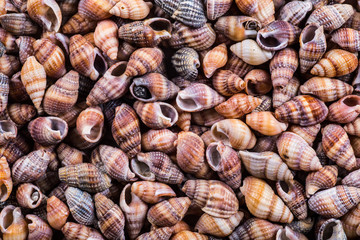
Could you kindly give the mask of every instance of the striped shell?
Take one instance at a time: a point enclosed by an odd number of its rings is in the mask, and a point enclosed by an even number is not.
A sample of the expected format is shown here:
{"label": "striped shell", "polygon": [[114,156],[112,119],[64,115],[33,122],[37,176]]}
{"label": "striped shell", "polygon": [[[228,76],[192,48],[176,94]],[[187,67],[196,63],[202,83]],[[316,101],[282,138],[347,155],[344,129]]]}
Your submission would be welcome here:
{"label": "striped shell", "polygon": [[143,75],[152,71],[153,71],[159,67],[163,59],[164,55],[162,51],[158,48],[141,48],[136,50],[132,53],[130,57],[125,71],[125,75],[131,77],[140,76],[138,75]]}
{"label": "striped shell", "polygon": [[212,82],[213,86],[217,92],[225,96],[231,96],[237,93],[240,93],[245,87],[245,83],[243,79],[242,79],[236,74],[229,70],[220,70],[216,71],[212,78]]}
{"label": "striped shell", "polygon": [[258,218],[250,218],[243,224],[236,228],[232,234],[229,237],[230,240],[247,239],[275,239],[276,234],[278,230],[282,228],[282,226],[280,225],[274,224],[266,220],[265,220]]}
{"label": "striped shell", "polygon": [[217,69],[223,67],[226,63],[228,59],[227,56],[227,48],[225,44],[221,44],[207,52],[204,58],[202,64],[203,66],[203,70],[206,77],[209,78],[214,74]]}
{"label": "striped shell", "polygon": [[[309,197],[314,194],[319,190],[323,189],[327,189],[335,186],[337,179],[338,174],[338,170],[337,166],[333,165],[327,165],[322,168],[318,171],[309,173],[306,178],[306,196]],[[342,184],[346,185],[348,184],[345,184],[343,179]]]}
{"label": "striped shell", "polygon": [[53,31],[57,32],[59,31],[62,20],[62,13],[60,8],[58,4],[55,0],[31,0],[27,1],[27,11],[29,15],[33,20],[39,24],[45,29],[48,31]]}
{"label": "striped shell", "polygon": [[279,122],[275,117],[273,112],[267,111],[263,111],[261,112],[254,112],[246,115],[246,123],[249,127],[258,132],[264,135],[269,136],[274,136],[279,134],[287,129],[288,125],[287,123]]}
{"label": "striped shell", "polygon": [[311,2],[299,1],[293,1],[284,5],[280,10],[279,16],[279,20],[287,21],[288,22],[296,26],[305,18],[308,12],[312,10],[312,6]]}
{"label": "striped shell", "polygon": [[200,66],[199,56],[197,52],[194,49],[185,47],[180,49],[172,56],[171,61],[175,69],[179,75],[183,77],[187,80],[195,80],[198,74],[198,69]]}
{"label": "striped shell", "polygon": [[149,13],[152,6],[153,5],[148,3],[150,2],[146,2],[142,0],[121,0],[116,3],[112,9],[110,9],[109,13],[122,18],[124,19],[139,20],[140,20],[146,17]]}
{"label": "striped shell", "polygon": [[252,17],[256,18],[260,21],[263,26],[265,26],[275,20],[274,18],[275,10],[274,4],[273,0],[235,0],[235,2],[240,11],[246,15],[250,15]]}
{"label": "striped shell", "polygon": [[290,48],[285,48],[285,49],[278,51],[270,62],[269,67],[271,75],[272,84],[274,88],[279,87],[285,87],[293,77],[294,74],[299,64],[298,59],[298,55],[296,51],[294,49]]}
{"label": "striped shell", "polygon": [[236,56],[240,58],[245,62],[251,65],[258,65],[262,64],[273,58],[274,53],[273,52],[262,49],[254,40],[250,39],[246,39],[242,41],[231,46],[230,49]]}
{"label": "striped shell", "polygon": [[115,60],[117,59],[118,50],[119,44],[119,42],[117,34],[118,28],[115,22],[114,22],[110,20],[103,20],[98,23],[94,33],[94,37],[95,45],[101,49],[110,59]]}
{"label": "striped shell", "polygon": [[353,121],[359,116],[360,110],[360,96],[354,95],[347,95],[336,102],[330,105],[329,108],[328,120],[339,123],[349,123]]}
{"label": "striped shell", "polygon": [[341,28],[332,34],[332,36],[331,40],[337,44],[343,49],[352,52],[356,52],[360,50],[360,36],[359,31],[355,30],[351,28]]}

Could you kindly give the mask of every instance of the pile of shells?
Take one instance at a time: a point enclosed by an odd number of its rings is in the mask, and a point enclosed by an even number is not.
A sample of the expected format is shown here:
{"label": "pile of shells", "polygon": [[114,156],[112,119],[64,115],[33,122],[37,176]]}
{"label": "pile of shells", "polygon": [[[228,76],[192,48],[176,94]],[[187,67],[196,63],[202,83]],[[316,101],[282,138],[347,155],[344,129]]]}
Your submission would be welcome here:
{"label": "pile of shells", "polygon": [[360,1],[330,0],[287,1],[282,0],[0,0],[0,240],[88,239],[189,240],[237,239],[290,240],[333,240],[360,239],[360,70],[358,56],[360,49]]}

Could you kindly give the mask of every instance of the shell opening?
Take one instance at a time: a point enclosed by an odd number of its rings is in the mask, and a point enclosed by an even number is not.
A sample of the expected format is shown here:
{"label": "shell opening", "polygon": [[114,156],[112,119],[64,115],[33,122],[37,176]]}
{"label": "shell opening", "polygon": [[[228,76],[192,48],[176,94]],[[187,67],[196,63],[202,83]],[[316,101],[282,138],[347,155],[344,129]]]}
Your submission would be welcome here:
{"label": "shell opening", "polygon": [[137,158],[135,158],[131,160],[131,167],[133,172],[141,178],[145,180],[149,180],[151,179],[155,180],[154,177],[153,173],[150,171],[150,167],[145,163],[144,162],[140,162]]}
{"label": "shell opening", "polygon": [[181,96],[181,94],[178,94],[177,101],[176,101],[178,106],[183,110],[190,111],[194,111],[198,109],[199,108],[198,105],[195,100],[190,97],[186,96]]}
{"label": "shell opening", "polygon": [[95,70],[101,75],[103,75],[105,72],[107,67],[106,63],[104,59],[99,53],[95,53],[94,66]]}
{"label": "shell opening", "polygon": [[171,123],[175,123],[177,121],[178,117],[177,113],[175,109],[167,105],[160,105],[160,108],[162,113],[165,117],[169,118]]}
{"label": "shell opening", "polygon": [[217,149],[217,144],[212,144],[214,145],[209,146],[207,155],[208,159],[207,159],[210,166],[214,167],[212,168],[217,168],[220,164],[221,160],[221,156]]}
{"label": "shell opening", "polygon": [[2,121],[1,123],[0,121],[0,133],[10,132],[16,134],[16,127],[10,122],[6,121]]}
{"label": "shell opening", "polygon": [[259,30],[260,28],[259,24],[255,21],[246,21],[242,24],[244,25],[246,30]]}
{"label": "shell opening", "polygon": [[170,32],[171,32],[171,26],[169,22],[164,20],[156,20],[158,21],[154,21],[148,25],[154,30],[157,31],[165,31],[163,30]]}
{"label": "shell opening", "polygon": [[3,201],[4,201],[4,200],[7,196],[7,188],[6,183],[5,185],[2,181],[0,184],[1,184],[0,191],[0,200]]}
{"label": "shell opening", "polygon": [[8,209],[3,216],[2,223],[2,227],[4,230],[8,228],[10,226],[11,226],[14,220],[14,218],[13,213],[14,209]]}
{"label": "shell opening", "polygon": [[62,137],[65,134],[66,130],[66,124],[64,122],[57,120],[53,120],[51,121],[51,125],[50,127],[53,131],[58,132],[59,132]]}
{"label": "shell opening", "polygon": [[56,27],[60,25],[60,22],[59,24],[58,19],[55,12],[54,11],[51,7],[46,7],[48,8],[44,10],[45,14],[44,18],[42,18],[43,23],[47,26],[45,27],[50,31],[54,30],[57,31]]}
{"label": "shell opening", "polygon": [[288,184],[284,181],[280,181],[280,186],[282,190],[286,193],[288,193],[290,189],[289,188]]}
{"label": "shell opening", "polygon": [[131,201],[132,203],[131,189],[130,185],[127,187],[125,187],[124,194],[125,198],[124,199],[126,204],[129,205],[130,205]]}
{"label": "shell opening", "polygon": [[82,131],[82,135],[85,135],[89,140],[96,141],[99,137],[101,131],[101,127],[99,123],[98,125],[90,126],[85,126]]}
{"label": "shell opening", "polygon": [[316,26],[309,26],[307,30],[307,31],[304,32],[301,39],[302,42],[305,43],[309,42],[313,40],[315,36],[315,31],[316,31],[318,27]]}
{"label": "shell opening", "polygon": [[360,98],[358,97],[349,97],[345,99],[344,98],[343,103],[346,105],[350,107],[353,107],[357,105],[360,105]]}
{"label": "shell opening", "polygon": [[225,145],[229,145],[230,142],[229,139],[228,135],[220,128],[219,129],[218,125],[212,125],[214,126],[212,130],[212,135],[213,133],[214,139],[215,137],[217,141],[222,141]]}
{"label": "shell opening", "polygon": [[321,239],[325,240],[328,239],[332,239],[332,237],[333,239],[334,229],[336,226],[337,225],[336,222],[332,222],[328,223],[325,227],[325,228],[323,232],[323,238]]}
{"label": "shell opening", "polygon": [[265,37],[261,34],[260,33],[259,38],[260,42],[266,47],[276,47],[280,45],[281,43],[278,39],[272,36]]}
{"label": "shell opening", "polygon": [[112,70],[111,74],[112,76],[116,76],[116,77],[120,76],[124,74],[126,69],[126,64],[120,64]]}
{"label": "shell opening", "polygon": [[136,97],[142,99],[146,99],[146,100],[151,98],[152,96],[150,92],[147,87],[143,86],[134,86],[133,88],[133,92]]}
{"label": "shell opening", "polygon": [[38,191],[34,188],[33,188],[30,197],[31,195],[32,204],[35,205],[36,205],[36,204],[39,200],[40,199],[40,195]]}

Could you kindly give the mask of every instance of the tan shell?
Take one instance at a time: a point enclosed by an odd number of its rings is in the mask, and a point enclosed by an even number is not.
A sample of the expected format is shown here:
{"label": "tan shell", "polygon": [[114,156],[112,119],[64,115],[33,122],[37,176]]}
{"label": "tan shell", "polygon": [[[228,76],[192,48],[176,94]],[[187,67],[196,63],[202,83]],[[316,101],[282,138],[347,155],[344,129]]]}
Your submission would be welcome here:
{"label": "tan shell", "polygon": [[275,12],[274,2],[271,0],[267,0],[263,1],[259,0],[235,0],[235,2],[237,6],[240,10],[242,12],[246,15],[250,15],[252,17],[256,18],[260,21],[263,26],[265,26],[275,20],[274,16]]}
{"label": "tan shell", "polygon": [[110,9],[109,13],[122,18],[124,19],[139,20],[144,19],[149,13],[152,6],[153,5],[149,3],[151,2],[146,2],[142,0],[121,0],[116,3],[112,9]]}
{"label": "tan shell", "polygon": [[103,20],[98,23],[94,33],[94,37],[95,45],[101,49],[110,59],[114,60],[118,59],[117,58],[119,43],[117,35],[118,28],[115,22],[114,22],[110,20]]}
{"label": "tan shell", "polygon": [[79,14],[80,13],[75,13],[62,27],[62,32],[65,34],[71,34],[86,33],[90,31],[95,29],[97,22]]}
{"label": "tan shell", "polygon": [[72,165],[76,165],[77,164],[82,163],[85,158],[85,153],[64,143],[61,143],[57,148],[57,156],[60,161],[62,166]]}
{"label": "tan shell", "polygon": [[271,59],[274,55],[274,53],[270,51],[263,50],[254,40],[250,39],[246,39],[242,41],[231,46],[230,49],[236,56],[240,58],[245,62],[251,65],[260,65],[266,62]]}
{"label": "tan shell", "polygon": [[335,31],[337,32],[332,33],[332,37],[331,40],[337,44],[343,49],[352,52],[356,52],[360,50],[360,36],[359,31],[356,30],[351,28],[342,28]]}
{"label": "tan shell", "polygon": [[249,218],[245,223],[241,225],[237,228],[235,230],[229,237],[230,240],[245,239],[275,239],[276,234],[278,230],[282,228],[282,226],[280,225],[274,224],[266,220],[261,219],[257,218]]}
{"label": "tan shell", "polygon": [[[16,43],[19,49],[19,58],[21,63],[23,64],[26,62],[27,58],[34,55],[33,43],[34,43],[36,39],[32,37],[26,36],[20,36],[17,40],[16,38]],[[1,35],[1,29],[0,31],[0,37]],[[1,40],[1,36],[0,38]]]}
{"label": "tan shell", "polygon": [[81,0],[79,3],[78,8],[78,12],[79,14],[84,16],[93,20],[102,20],[111,17],[111,15],[108,11],[114,6],[116,2],[111,0],[99,0],[101,1],[95,0]]}
{"label": "tan shell", "polygon": [[65,238],[71,239],[75,239],[77,238],[80,240],[93,239],[100,240],[104,240],[103,236],[96,230],[92,228],[88,227],[84,225],[71,222],[67,222],[61,229],[62,233],[64,234]]}
{"label": "tan shell", "polygon": [[151,232],[144,233],[137,238],[137,240],[148,240],[165,239],[170,239],[170,238],[173,233],[173,232],[172,228],[168,227],[164,227],[160,228],[157,228],[153,230],[149,231]]}
{"label": "tan shell", "polygon": [[163,59],[164,55],[162,51],[158,48],[141,48],[136,50],[132,53],[130,57],[125,71],[125,75],[131,77],[133,77],[146,74],[157,69],[160,65]]}
{"label": "tan shell", "polygon": [[47,220],[52,228],[59,230],[64,226],[68,217],[70,213],[70,212],[68,208],[65,203],[64,203],[56,197],[52,195],[47,201],[47,208],[46,206],[47,214]]}
{"label": "tan shell", "polygon": [[272,83],[270,75],[268,72],[262,69],[253,69],[246,74],[244,80],[246,85],[245,88],[246,93],[250,95],[261,95],[266,94],[271,91],[272,87]]}
{"label": "tan shell", "polygon": [[347,123],[344,127],[344,129],[348,134],[353,135],[360,137],[360,119],[359,117],[357,118],[353,121],[349,123]]}
{"label": "tan shell", "polygon": [[275,117],[273,113],[274,112],[265,111],[261,112],[254,112],[246,115],[246,124],[251,128],[256,131],[257,131],[262,134],[268,136],[274,136],[279,134],[287,129],[288,125],[287,123],[279,122]]}
{"label": "tan shell", "polygon": [[94,143],[99,142],[102,136],[102,133],[104,125],[104,116],[102,112],[100,107],[88,107],[88,108],[82,111],[79,115],[76,121],[76,129],[80,136],[86,141],[90,143]]}
{"label": "tan shell", "polygon": [[206,240],[210,239],[206,235],[194,232],[192,232],[188,230],[184,230],[184,231],[179,232],[174,235],[171,239],[172,240]]}
{"label": "tan shell", "polygon": [[0,97],[0,108],[1,112],[5,110],[8,104],[8,99],[10,87],[9,86],[9,78],[5,75],[1,73],[0,76],[0,88],[1,92]]}
{"label": "tan shell", "polygon": [[300,87],[300,81],[295,77],[291,78],[288,83],[284,88],[278,87],[279,88],[274,88],[272,96],[273,107],[276,108],[280,106],[284,103],[288,101],[297,95],[299,87]]}
{"label": "tan shell", "polygon": [[328,120],[339,123],[349,123],[353,121],[359,116],[360,112],[360,96],[354,95],[347,95],[329,106],[329,111]]}
{"label": "tan shell", "polygon": [[19,185],[16,192],[16,198],[20,206],[26,208],[33,209],[39,207],[42,203],[45,197],[38,187],[30,183],[26,183]]}
{"label": "tan shell", "polygon": [[303,234],[299,232],[295,231],[289,227],[288,226],[284,226],[286,227],[282,229],[279,229],[276,235],[276,240],[286,240],[284,239],[294,238],[300,240],[307,240],[308,238]]}
{"label": "tan shell", "polygon": [[11,176],[11,171],[9,167],[8,163],[5,157],[4,156],[0,158],[0,190],[1,188],[0,195],[0,202],[4,202],[9,198],[13,188],[13,182]]}
{"label": "tan shell", "polygon": [[44,220],[37,216],[32,214],[27,214],[25,218],[27,223],[28,231],[29,231],[28,240],[42,239],[45,240],[51,240],[53,235],[53,232],[50,226]]}
{"label": "tan shell", "polygon": [[25,240],[27,237],[28,233],[27,224],[23,215],[22,215],[20,207],[16,207],[12,205],[7,205],[7,206],[3,208],[0,214],[0,229],[2,233],[2,237],[4,240],[11,239],[16,239]]}
{"label": "tan shell", "polygon": [[279,16],[279,20],[287,21],[288,22],[296,26],[305,18],[308,12],[312,10],[312,6],[311,2],[299,1],[293,1],[285,4],[280,10]]}
{"label": "tan shell", "polygon": [[227,56],[227,48],[225,44],[221,44],[216,47],[210,50],[205,56],[202,63],[205,76],[209,78],[214,74],[217,69],[223,67],[226,63],[228,59]]}
{"label": "tan shell", "polygon": [[27,11],[30,17],[48,31],[53,31],[57,32],[59,31],[62,20],[62,14],[61,10],[59,6],[55,0],[30,0],[28,1],[27,2]]}
{"label": "tan shell", "polygon": [[230,70],[231,71],[235,74],[242,78],[251,70],[254,68],[253,66],[247,63],[233,53],[231,52],[227,63],[225,67],[226,70]]}
{"label": "tan shell", "polygon": [[146,181],[137,181],[132,184],[131,188],[131,192],[133,193],[145,202],[152,204],[154,204],[166,199],[166,198],[175,197],[176,195],[174,191],[167,185],[163,183]]}
{"label": "tan shell", "polygon": [[176,146],[174,146],[173,142],[177,139],[177,135],[171,131],[167,129],[153,130],[153,129],[141,135],[141,146],[144,151],[160,151],[169,154],[175,151],[176,150]]}
{"label": "tan shell", "polygon": [[0,120],[0,145],[5,145],[10,141],[13,139],[15,139],[17,135],[17,129],[16,125],[13,121],[7,120]]}
{"label": "tan shell", "polygon": [[224,0],[220,1],[214,0],[207,0],[205,3],[207,18],[210,20],[214,20],[223,15],[229,10],[233,2],[233,0]]}
{"label": "tan shell", "polygon": [[[335,186],[336,182],[337,182],[338,170],[337,166],[333,165],[328,165],[317,171],[309,173],[306,178],[306,195],[308,198],[319,190],[323,189],[327,189]],[[344,183],[345,179],[341,182],[346,185],[348,185]]]}
{"label": "tan shell", "polygon": [[225,96],[231,96],[237,93],[239,93],[245,88],[245,84],[244,80],[240,78],[237,74],[234,73],[229,70],[219,70],[214,73],[214,74],[212,78],[212,82],[213,86],[217,92]]}
{"label": "tan shell", "polygon": [[300,136],[311,146],[315,140],[321,128],[321,126],[320,124],[317,124],[313,125],[304,127],[296,125],[291,125],[288,130]]}
{"label": "tan shell", "polygon": [[290,48],[285,48],[285,49],[278,51],[270,62],[269,69],[270,69],[272,84],[274,88],[279,87],[286,87],[291,79],[292,79],[295,72],[296,71],[299,64],[298,59],[298,55],[296,51],[294,49]]}

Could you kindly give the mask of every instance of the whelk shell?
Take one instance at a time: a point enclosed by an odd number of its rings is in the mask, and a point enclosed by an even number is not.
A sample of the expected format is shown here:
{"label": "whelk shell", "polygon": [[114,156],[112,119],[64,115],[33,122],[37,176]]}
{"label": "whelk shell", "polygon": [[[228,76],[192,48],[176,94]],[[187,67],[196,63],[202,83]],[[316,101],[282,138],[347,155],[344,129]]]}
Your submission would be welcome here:
{"label": "whelk shell", "polygon": [[84,225],[71,222],[67,222],[61,229],[62,232],[67,239],[74,239],[85,240],[89,239],[104,240],[103,236],[96,230],[92,228],[88,227]]}
{"label": "whelk shell", "polygon": [[29,231],[28,240],[34,240],[38,239],[47,240],[51,240],[53,235],[53,232],[49,225],[44,220],[37,216],[32,214],[27,214],[25,217],[27,223],[28,231]]}
{"label": "whelk shell", "polygon": [[312,10],[312,6],[311,2],[301,1],[293,1],[284,5],[280,10],[279,16],[279,20],[287,21],[288,22],[296,26],[305,18],[308,12]]}
{"label": "whelk shell", "polygon": [[153,204],[157,203],[171,197],[176,197],[176,195],[172,188],[164,183],[147,181],[137,181],[132,184],[131,188],[131,192],[135,194],[137,196],[143,201],[148,203]]}
{"label": "whelk shell", "polygon": [[[337,166],[333,165],[328,165],[317,171],[309,173],[306,178],[306,195],[308,198],[319,190],[323,189],[327,189],[335,186],[337,179],[338,174],[338,170]],[[343,179],[342,183],[346,186],[348,184],[345,184]]]}
{"label": "whelk shell", "polygon": [[269,69],[271,74],[271,78],[272,84],[274,88],[280,87],[283,88],[288,85],[289,81],[292,79],[294,74],[297,69],[299,64],[298,59],[298,55],[296,51],[294,49],[290,48],[286,48],[282,50],[281,50],[276,53],[271,61],[270,60]]}
{"label": "whelk shell", "polygon": [[208,51],[204,57],[202,64],[203,66],[203,70],[206,77],[209,78],[214,74],[217,69],[223,67],[226,63],[228,59],[227,56],[227,48],[225,44],[223,43],[212,49],[209,52]]}
{"label": "whelk shell", "polygon": [[47,210],[47,220],[50,226],[56,230],[60,230],[65,224],[70,213],[68,208],[65,203],[64,203],[56,197],[54,196],[53,196],[47,199],[47,201],[46,212]]}
{"label": "whelk shell", "polygon": [[349,123],[353,121],[359,116],[360,110],[360,96],[354,95],[347,95],[329,106],[329,111],[328,120],[339,123]]}
{"label": "whelk shell", "polygon": [[250,15],[252,17],[256,18],[260,21],[263,26],[265,26],[275,20],[274,13],[275,15],[275,8],[273,0],[235,0],[235,2],[237,6],[240,10],[242,12],[246,15]]}
{"label": "whelk shell", "polygon": [[231,46],[230,45],[230,50],[238,57],[242,59],[245,62],[251,65],[260,65],[273,58],[274,52],[268,51],[261,48],[254,40],[250,39],[246,39]]}
{"label": "whelk shell", "polygon": [[337,44],[343,49],[352,52],[356,52],[360,50],[360,36],[359,31],[355,30],[351,28],[341,28],[332,34],[332,36],[331,40]]}
{"label": "whelk shell", "polygon": [[144,151],[160,151],[169,154],[175,151],[176,147],[172,144],[177,138],[177,134],[167,129],[162,129],[160,130],[150,130],[142,135],[141,138],[141,146]]}
{"label": "whelk shell", "polygon": [[110,20],[103,20],[98,23],[94,33],[94,37],[95,45],[101,49],[110,59],[114,60],[118,59],[117,58],[119,43],[117,35],[118,28],[115,22],[114,22]]}
{"label": "whelk shell", "polygon": [[0,159],[0,190],[1,188],[0,195],[0,202],[4,202],[9,198],[13,188],[13,182],[11,176],[11,171],[7,162],[6,157],[2,156]]}
{"label": "whelk shell", "polygon": [[278,230],[282,228],[282,226],[277,224],[274,224],[266,220],[261,219],[257,218],[250,218],[243,224],[236,228],[232,234],[229,237],[230,240],[245,239],[275,239],[276,234]]}
{"label": "whelk shell", "polygon": [[360,119],[359,117],[357,118],[353,121],[349,123],[344,126],[344,129],[348,134],[358,136],[356,137],[360,137]]}
{"label": "whelk shell", "polygon": [[53,31],[57,32],[59,31],[62,20],[62,13],[59,6],[55,0],[31,0],[27,1],[27,11],[30,17],[48,31]]}
{"label": "whelk shell", "polygon": [[261,24],[260,23],[257,19],[246,16],[223,16],[225,17],[220,17],[217,21],[214,26],[216,30],[223,34],[230,39],[234,41],[241,41],[247,38],[252,38],[256,36],[257,32],[260,28]]}
{"label": "whelk shell", "polygon": [[183,77],[187,80],[195,80],[198,74],[198,70],[197,70],[200,66],[199,55],[194,49],[186,47],[180,49],[172,56],[171,61],[175,69],[179,75]]}
{"label": "whelk shell", "polygon": [[45,197],[38,187],[30,183],[26,183],[19,185],[17,190],[16,193],[16,198],[20,206],[26,208],[33,209],[39,207]]}
{"label": "whelk shell", "polygon": [[244,80],[246,85],[245,86],[245,90],[247,94],[252,95],[262,95],[267,93],[271,91],[272,87],[272,83],[270,75],[268,72],[262,69],[253,69],[246,74]]}
{"label": "whelk shell", "polygon": [[276,108],[277,108],[297,95],[299,87],[300,87],[300,81],[295,77],[291,78],[286,86],[282,88],[280,87],[274,88],[272,96],[273,107]]}
{"label": "whelk shell", "polygon": [[139,20],[144,19],[149,13],[152,6],[153,6],[152,3],[143,1],[144,0],[120,0],[115,4],[113,8],[109,10],[109,13],[122,18],[124,19]]}
{"label": "whelk shell", "polygon": [[4,208],[3,208],[0,214],[0,229],[2,233],[2,238],[5,240],[15,239],[24,240],[27,238],[28,233],[27,224],[23,215],[22,214],[20,207],[16,207],[12,205],[8,205]]}
{"label": "whelk shell", "polygon": [[219,70],[214,73],[214,74],[212,78],[212,82],[213,86],[217,92],[225,96],[231,96],[237,93],[240,93],[246,86],[246,84],[243,79],[242,79],[236,74],[229,70]]}
{"label": "whelk shell", "polygon": [[279,122],[275,117],[273,112],[267,111],[263,111],[261,112],[253,112],[249,114],[246,115],[246,124],[251,128],[256,131],[257,131],[262,134],[268,136],[274,136],[279,134],[287,129],[288,125],[287,123]]}
{"label": "whelk shell", "polygon": [[129,77],[133,77],[146,74],[155,70],[159,67],[164,57],[164,55],[162,51],[158,48],[141,48],[136,50],[132,53],[130,57],[125,71],[125,75]]}
{"label": "whelk shell", "polygon": [[313,125],[304,127],[296,125],[291,125],[288,130],[300,136],[311,146],[315,140],[321,128],[321,126],[320,124],[317,124]]}

